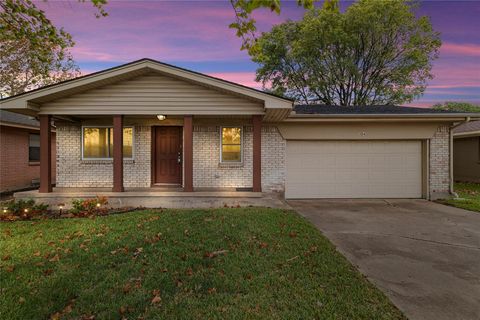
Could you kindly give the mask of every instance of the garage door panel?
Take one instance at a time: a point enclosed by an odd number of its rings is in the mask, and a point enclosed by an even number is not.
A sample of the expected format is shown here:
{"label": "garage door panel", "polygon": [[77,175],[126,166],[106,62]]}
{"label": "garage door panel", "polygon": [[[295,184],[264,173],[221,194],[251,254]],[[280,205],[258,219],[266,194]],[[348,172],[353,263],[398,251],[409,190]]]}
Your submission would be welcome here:
{"label": "garage door panel", "polygon": [[299,170],[296,175],[291,177],[289,181],[293,184],[303,184],[310,183],[314,185],[315,185],[317,180],[321,180],[325,182],[335,182],[337,178],[336,173],[333,171],[327,172],[329,171],[317,171],[303,170]]}
{"label": "garage door panel", "polygon": [[287,141],[287,164],[286,197],[293,198],[420,198],[422,192],[421,141]]}

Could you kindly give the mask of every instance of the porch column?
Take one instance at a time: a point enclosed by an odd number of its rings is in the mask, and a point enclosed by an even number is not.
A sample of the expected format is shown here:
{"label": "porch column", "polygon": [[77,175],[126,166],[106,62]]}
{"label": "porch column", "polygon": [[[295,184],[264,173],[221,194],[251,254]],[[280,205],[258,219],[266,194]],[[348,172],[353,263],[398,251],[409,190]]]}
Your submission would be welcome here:
{"label": "porch column", "polygon": [[40,184],[39,193],[48,193],[52,192],[52,180],[51,178],[52,174],[51,167],[52,163],[51,154],[51,115],[39,115],[40,125]]}
{"label": "porch column", "polygon": [[124,192],[123,179],[123,115],[114,115],[113,118],[113,185],[112,192]]}
{"label": "porch column", "polygon": [[262,192],[261,181],[261,137],[262,119],[262,115],[255,115],[252,117],[253,129],[253,192]]}
{"label": "porch column", "polygon": [[184,117],[184,128],[183,126],[184,134],[184,192],[193,192],[193,116],[189,115]]}

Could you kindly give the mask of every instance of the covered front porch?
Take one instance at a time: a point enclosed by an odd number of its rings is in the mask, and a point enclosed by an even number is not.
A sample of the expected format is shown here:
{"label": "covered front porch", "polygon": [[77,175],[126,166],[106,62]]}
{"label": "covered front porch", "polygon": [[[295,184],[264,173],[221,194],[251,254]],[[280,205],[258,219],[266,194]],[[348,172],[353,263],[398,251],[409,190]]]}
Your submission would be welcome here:
{"label": "covered front porch", "polygon": [[[57,187],[66,188],[108,188],[112,192],[124,192],[126,188],[160,188],[156,191],[196,192],[206,188],[215,189],[229,188],[235,190],[262,192],[262,115],[256,115],[239,117],[235,119],[218,116],[170,116],[162,121],[157,120],[155,115],[142,115],[86,116],[53,117],[49,115],[39,115],[41,126],[40,130],[42,153],[40,159],[42,170],[39,193],[52,193],[52,184],[51,171],[42,169],[51,167],[52,162],[56,160],[57,176]],[[52,160],[50,150],[42,146],[51,143],[51,127],[43,124],[51,123],[53,118],[57,128],[57,158]],[[237,135],[234,141],[229,141],[231,132]]]}

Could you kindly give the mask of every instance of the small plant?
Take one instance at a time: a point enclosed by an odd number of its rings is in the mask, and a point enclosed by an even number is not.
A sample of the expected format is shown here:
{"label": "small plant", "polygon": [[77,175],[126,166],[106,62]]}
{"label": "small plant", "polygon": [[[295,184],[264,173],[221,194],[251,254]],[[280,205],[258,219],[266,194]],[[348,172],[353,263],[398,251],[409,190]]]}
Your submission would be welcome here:
{"label": "small plant", "polygon": [[15,200],[4,203],[2,208],[2,212],[0,216],[0,220],[14,221],[15,220],[29,220],[33,218],[38,216],[47,214],[49,206],[46,204],[40,203],[36,204],[34,200],[30,199],[26,200],[21,199],[19,200]]}
{"label": "small plant", "polygon": [[103,214],[109,210],[104,206],[109,203],[107,197],[101,196],[97,196],[96,198],[90,199],[76,199],[72,200],[72,209],[69,211],[76,216],[82,216],[99,215]]}

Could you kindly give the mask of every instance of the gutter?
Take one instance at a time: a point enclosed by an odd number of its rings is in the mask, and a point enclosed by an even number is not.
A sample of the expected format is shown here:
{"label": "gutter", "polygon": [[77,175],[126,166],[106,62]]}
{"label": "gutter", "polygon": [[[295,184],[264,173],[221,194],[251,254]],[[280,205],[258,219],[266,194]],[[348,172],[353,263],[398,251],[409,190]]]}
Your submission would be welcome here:
{"label": "gutter", "polygon": [[454,137],[453,131],[455,128],[461,125],[471,121],[471,117],[467,116],[464,121],[459,122],[454,124],[449,127],[449,158],[450,172],[449,176],[450,180],[449,188],[450,194],[451,194],[456,198],[458,198],[458,194],[454,192],[454,185],[453,164],[453,135]]}
{"label": "gutter", "polygon": [[327,114],[299,114],[292,112],[289,117],[289,119],[315,119],[338,118],[403,118],[451,118],[480,118],[480,113],[402,113],[359,113],[355,114],[351,113],[347,114],[337,114],[333,113]]}
{"label": "gutter", "polygon": [[455,122],[462,121],[466,118],[470,118],[472,120],[480,120],[480,113],[463,113],[425,114],[427,113],[419,114],[296,114],[292,113],[286,118],[282,122],[294,123],[292,122],[301,123],[339,122],[363,122],[367,121],[372,122],[399,122],[403,121],[418,122]]}
{"label": "gutter", "polygon": [[462,138],[475,137],[480,136],[480,130],[476,130],[478,131],[469,131],[457,133],[453,133],[454,139],[458,138]]}

